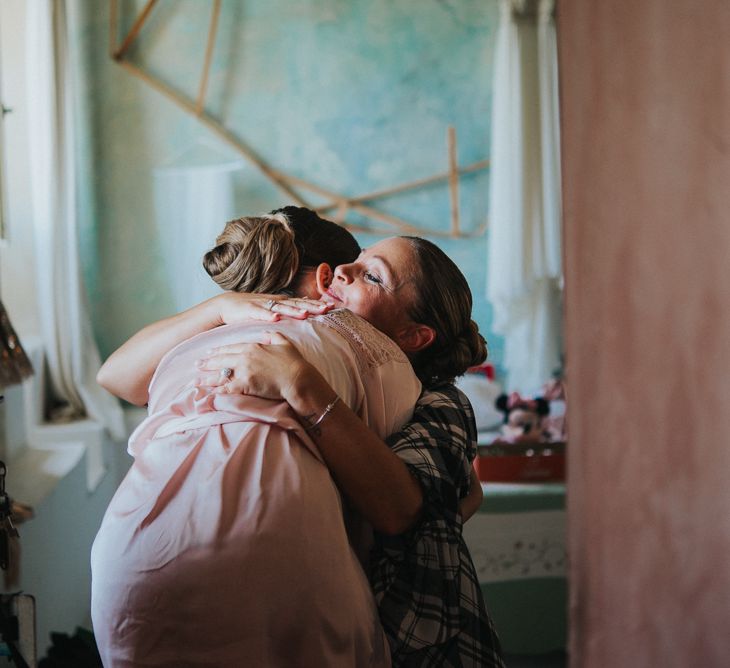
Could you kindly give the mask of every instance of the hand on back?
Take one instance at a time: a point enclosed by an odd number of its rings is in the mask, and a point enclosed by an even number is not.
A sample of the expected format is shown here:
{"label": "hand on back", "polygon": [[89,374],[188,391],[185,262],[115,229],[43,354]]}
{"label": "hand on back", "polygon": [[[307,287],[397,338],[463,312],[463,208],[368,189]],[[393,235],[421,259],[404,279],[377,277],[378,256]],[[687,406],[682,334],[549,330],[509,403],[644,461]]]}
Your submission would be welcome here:
{"label": "hand on back", "polygon": [[215,393],[255,395],[264,398],[290,400],[300,375],[304,374],[310,366],[297,350],[285,336],[277,332],[269,332],[264,334],[257,334],[242,342],[221,347],[210,350],[207,357],[198,361],[197,365],[200,371],[198,385],[212,388]]}
{"label": "hand on back", "polygon": [[317,300],[269,294],[227,292],[217,298],[219,317],[222,324],[237,324],[251,319],[270,322],[277,322],[283,317],[298,319],[305,319],[310,316],[325,313],[334,307],[330,304]]}

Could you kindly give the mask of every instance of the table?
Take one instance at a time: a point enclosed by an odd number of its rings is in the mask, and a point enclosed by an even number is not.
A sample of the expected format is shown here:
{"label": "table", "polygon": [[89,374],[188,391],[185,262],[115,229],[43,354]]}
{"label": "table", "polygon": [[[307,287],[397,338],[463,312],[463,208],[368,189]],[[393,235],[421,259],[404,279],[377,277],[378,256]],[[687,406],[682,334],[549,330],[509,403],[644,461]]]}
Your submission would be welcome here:
{"label": "table", "polygon": [[567,623],[567,561],[565,533],[565,483],[483,483],[484,497],[481,508],[464,526],[464,536],[472,555],[485,599],[506,653],[520,654],[543,653],[566,647]]}

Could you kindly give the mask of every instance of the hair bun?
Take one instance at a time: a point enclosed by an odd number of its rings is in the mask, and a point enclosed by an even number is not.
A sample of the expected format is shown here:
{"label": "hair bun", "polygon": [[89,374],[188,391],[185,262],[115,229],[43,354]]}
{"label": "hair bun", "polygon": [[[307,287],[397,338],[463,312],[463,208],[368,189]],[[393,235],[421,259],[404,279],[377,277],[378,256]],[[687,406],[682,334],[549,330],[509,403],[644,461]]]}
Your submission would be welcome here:
{"label": "hair bun", "polygon": [[402,237],[409,242],[413,251],[417,274],[417,287],[414,301],[409,310],[409,316],[412,321],[430,327],[436,335],[432,344],[418,351],[412,361],[418,376],[427,387],[444,382],[450,382],[467,371],[469,367],[479,364],[485,360],[487,355],[486,341],[479,332],[478,325],[471,317],[473,301],[471,291],[465,277],[453,261],[434,243],[418,237]]}
{"label": "hair bun", "polygon": [[222,289],[240,292],[278,293],[289,285],[297,270],[299,261],[294,235],[285,216],[281,213],[256,217],[246,217],[229,221],[216,240],[216,246],[205,254],[202,264],[205,270]]}
{"label": "hair bun", "polygon": [[447,347],[439,357],[443,364],[443,368],[439,368],[438,362],[434,365],[437,371],[436,375],[437,379],[453,378],[463,375],[471,367],[479,365],[486,360],[488,353],[486,341],[479,331],[478,324],[471,319],[462,331]]}
{"label": "hair bun", "polygon": [[464,361],[466,364],[463,373],[470,367],[479,365],[485,361],[488,355],[488,349],[486,341],[479,331],[478,324],[473,320],[471,320],[459,340],[463,343],[464,349]]}

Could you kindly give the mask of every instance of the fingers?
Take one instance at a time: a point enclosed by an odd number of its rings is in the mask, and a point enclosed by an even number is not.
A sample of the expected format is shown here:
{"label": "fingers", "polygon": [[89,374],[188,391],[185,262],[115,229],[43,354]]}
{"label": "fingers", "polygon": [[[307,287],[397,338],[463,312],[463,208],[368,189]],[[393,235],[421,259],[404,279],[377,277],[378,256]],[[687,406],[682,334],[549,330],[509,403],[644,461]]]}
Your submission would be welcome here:
{"label": "fingers", "polygon": [[306,298],[288,297],[282,299],[276,300],[278,304],[282,304],[300,309],[312,313],[320,313],[332,308],[332,304],[318,300]]}
{"label": "fingers", "polygon": [[198,373],[195,386],[209,388],[210,392],[221,394],[249,394],[271,399],[282,399],[292,374],[296,374],[297,366],[301,360],[301,356],[288,338],[277,332],[265,332],[258,337],[266,343],[241,343],[224,346],[207,351],[207,355],[196,362]]}
{"label": "fingers", "polygon": [[290,340],[284,335],[278,332],[267,331],[258,333],[246,337],[246,340],[238,343],[213,348],[206,351],[207,358],[212,358],[221,355],[237,355],[251,352],[260,345],[269,345],[274,344],[278,345],[291,344]]}
{"label": "fingers", "polygon": [[[201,368],[195,382],[195,387],[209,388],[211,392],[218,394],[246,394],[246,387],[244,382],[236,376],[236,368],[232,366],[217,369],[220,365],[217,360],[201,360],[211,368]],[[231,375],[223,374],[222,370],[227,368],[232,371]],[[244,374],[243,367],[239,366],[238,370],[239,376]]]}
{"label": "fingers", "polygon": [[216,394],[247,394],[245,386],[234,379],[221,385],[209,385],[210,392]]}
{"label": "fingers", "polygon": [[274,298],[264,301],[262,307],[268,311],[282,316],[300,319],[304,319],[310,315],[318,315],[326,312],[332,308],[332,305],[322,301],[300,298]]}
{"label": "fingers", "polygon": [[[243,360],[242,356],[245,351],[242,350],[237,352],[233,351],[222,354],[215,354],[205,358],[200,359],[196,363],[197,368],[202,372],[216,372],[226,380],[235,375],[236,368],[240,366]],[[231,370],[230,376],[226,377],[220,372],[225,369]]]}
{"label": "fingers", "polygon": [[[217,358],[221,356],[229,357],[247,354],[262,345],[271,344],[271,337],[268,333],[265,335],[260,335],[256,341],[241,343],[231,344],[210,349],[206,351],[205,357],[197,362],[205,360]],[[222,365],[221,368],[226,365]]]}
{"label": "fingers", "polygon": [[228,324],[234,324],[247,320],[253,319],[266,322],[275,322],[285,317],[304,319],[310,316],[325,313],[331,309],[333,305],[317,300],[269,294],[252,294],[231,292],[229,291],[216,298],[221,322]]}
{"label": "fingers", "polygon": [[201,370],[195,379],[195,385],[199,387],[216,387],[226,385],[230,380],[229,378],[220,373],[220,371],[209,371]]}
{"label": "fingers", "polygon": [[290,340],[283,334],[279,332],[269,332],[268,335],[269,335],[267,343],[273,345],[292,345]]}

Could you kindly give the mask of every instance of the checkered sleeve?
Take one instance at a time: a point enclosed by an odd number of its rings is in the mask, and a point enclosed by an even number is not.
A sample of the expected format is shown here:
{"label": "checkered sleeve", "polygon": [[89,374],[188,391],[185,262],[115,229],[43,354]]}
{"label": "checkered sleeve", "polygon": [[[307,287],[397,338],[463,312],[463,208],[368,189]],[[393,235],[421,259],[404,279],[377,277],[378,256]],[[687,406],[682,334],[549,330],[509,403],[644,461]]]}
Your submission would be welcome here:
{"label": "checkered sleeve", "polygon": [[394,452],[403,460],[421,484],[425,495],[424,511],[428,514],[435,512],[440,515],[445,513],[456,522],[459,500],[468,493],[470,481],[470,468],[476,453],[476,429],[471,404],[464,394],[453,385],[446,385],[435,391],[425,392],[419,400],[412,421],[400,432],[390,437],[389,444]]}
{"label": "checkered sleeve", "polygon": [[471,406],[467,398],[452,384],[425,392],[419,400],[411,423],[389,439],[390,448],[403,460],[422,487],[424,500],[421,518],[415,527],[400,536],[377,535],[370,563],[370,577],[383,625],[390,643],[394,666],[478,666],[482,667],[503,666],[499,642],[486,609],[471,558],[463,539],[459,502],[468,492],[471,463],[476,453],[476,430]]}

